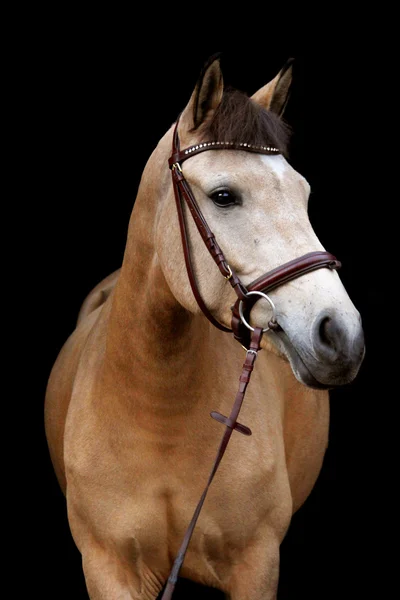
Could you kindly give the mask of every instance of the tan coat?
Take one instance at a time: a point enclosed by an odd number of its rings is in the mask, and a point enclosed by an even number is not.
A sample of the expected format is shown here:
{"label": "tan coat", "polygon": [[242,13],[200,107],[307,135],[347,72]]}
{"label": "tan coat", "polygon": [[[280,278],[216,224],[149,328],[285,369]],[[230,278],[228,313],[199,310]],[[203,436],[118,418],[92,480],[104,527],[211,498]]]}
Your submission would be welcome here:
{"label": "tan coat", "polygon": [[[83,304],[78,325],[58,357],[49,380],[46,401],[46,430],[53,464],[61,486],[67,497],[69,527],[82,556],[88,592],[92,600],[155,600],[166,579],[213,462],[223,428],[208,416],[213,409],[228,415],[236,392],[244,352],[232,337],[213,328],[199,312],[187,281],[167,161],[171,149],[172,129],[162,139],[147,164],[132,214],[122,269],[102,282]],[[240,418],[253,432],[251,439],[235,433],[205,503],[181,572],[182,576],[221,589],[234,600],[274,600],[279,573],[279,548],[293,513],[308,496],[320,471],[327,443],[329,416],[328,390],[308,388],[302,381],[302,372],[283,341],[266,334]],[[262,157],[238,152],[220,152],[217,159],[207,152],[185,162],[185,173],[200,203],[206,202],[202,194],[208,184],[229,176],[251,202],[243,214],[235,217],[235,236],[229,236],[229,217],[204,204],[204,212],[224,250],[245,282],[292,258],[322,247],[309,224],[306,207],[309,184],[280,157]],[[274,298],[293,344],[299,344],[302,359],[325,382],[320,388],[353,379],[361,361],[361,352],[340,380],[340,367],[332,361],[314,368],[309,327],[333,300],[353,339],[360,335],[359,317],[335,273],[322,270],[278,289]],[[194,228],[190,226],[196,273],[204,299],[217,319],[228,326],[233,293],[215,270]],[[221,97],[222,82],[218,63],[212,63],[181,118],[180,137],[185,146],[197,140],[191,119],[197,99],[208,93],[209,112]],[[287,89],[279,76],[257,93],[255,100],[267,106]],[[263,325],[263,308],[259,306],[253,316],[258,325]],[[254,237],[263,241],[250,244]]]}

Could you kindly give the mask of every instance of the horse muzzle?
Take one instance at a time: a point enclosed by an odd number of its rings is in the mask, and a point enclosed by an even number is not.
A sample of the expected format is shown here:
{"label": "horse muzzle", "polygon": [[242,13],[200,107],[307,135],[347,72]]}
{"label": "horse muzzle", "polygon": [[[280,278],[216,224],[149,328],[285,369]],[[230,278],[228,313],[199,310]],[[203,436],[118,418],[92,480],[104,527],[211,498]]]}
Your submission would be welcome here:
{"label": "horse muzzle", "polygon": [[364,335],[359,314],[356,322],[354,317],[350,319],[347,314],[331,311],[324,311],[317,316],[311,325],[311,329],[305,334],[301,327],[293,328],[291,323],[286,323],[284,317],[279,318],[280,328],[271,333],[273,341],[290,362],[293,372],[298,380],[309,387],[320,389],[328,389],[351,383],[356,376],[362,363],[365,353]]}

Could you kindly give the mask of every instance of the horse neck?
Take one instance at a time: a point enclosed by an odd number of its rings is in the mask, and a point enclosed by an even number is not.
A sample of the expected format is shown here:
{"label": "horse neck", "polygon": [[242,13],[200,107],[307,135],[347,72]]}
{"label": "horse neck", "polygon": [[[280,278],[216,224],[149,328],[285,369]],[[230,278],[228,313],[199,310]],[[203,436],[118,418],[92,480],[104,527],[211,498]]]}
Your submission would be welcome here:
{"label": "horse neck", "polygon": [[146,396],[151,396],[152,408],[157,404],[157,398],[164,399],[167,394],[177,395],[177,389],[186,390],[188,380],[193,386],[198,381],[202,357],[206,356],[205,348],[208,338],[209,325],[202,317],[192,315],[179,304],[171,292],[160,267],[154,243],[157,215],[162,198],[170,184],[170,172],[167,166],[167,159],[171,141],[168,133],[153,153],[144,171],[130,222],[122,269],[113,295],[108,327],[105,359],[107,376],[114,386],[117,380],[120,387],[125,385],[127,393],[131,394],[133,389],[145,401]]}

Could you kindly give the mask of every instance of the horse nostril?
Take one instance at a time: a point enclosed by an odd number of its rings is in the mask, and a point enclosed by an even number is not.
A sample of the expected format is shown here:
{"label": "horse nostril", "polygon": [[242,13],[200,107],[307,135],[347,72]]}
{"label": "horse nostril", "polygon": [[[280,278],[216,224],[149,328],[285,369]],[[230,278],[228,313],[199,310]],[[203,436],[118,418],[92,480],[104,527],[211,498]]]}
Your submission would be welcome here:
{"label": "horse nostril", "polygon": [[347,313],[341,313],[332,309],[324,312],[317,317],[314,323],[312,334],[313,357],[315,361],[314,374],[319,373],[316,377],[319,381],[323,381],[328,372],[331,382],[337,377],[339,381],[352,380],[360,365],[364,354],[364,339],[363,332],[358,320],[348,317]]}
{"label": "horse nostril", "polygon": [[336,356],[346,350],[347,343],[346,329],[340,319],[330,316],[323,316],[316,326],[315,348],[322,359],[323,358],[329,358],[329,360],[334,360]]}
{"label": "horse nostril", "polygon": [[321,343],[330,347],[335,347],[335,330],[336,328],[333,321],[330,317],[326,317],[321,320],[319,327],[319,338]]}

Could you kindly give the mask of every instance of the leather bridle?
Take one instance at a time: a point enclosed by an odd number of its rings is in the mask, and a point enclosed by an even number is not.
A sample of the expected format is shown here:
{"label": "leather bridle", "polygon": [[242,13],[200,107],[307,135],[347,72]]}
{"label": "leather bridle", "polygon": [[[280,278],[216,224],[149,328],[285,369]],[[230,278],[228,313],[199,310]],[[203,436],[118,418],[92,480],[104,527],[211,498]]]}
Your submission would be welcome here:
{"label": "leather bridle", "polygon": [[[239,388],[229,418],[213,410],[211,416],[226,426],[207,484],[194,513],[179,550],[161,600],[170,600],[195,526],[209,488],[224,454],[233,430],[251,436],[251,430],[237,421],[260,345],[263,333],[269,329],[278,330],[280,326],[276,319],[274,304],[266,293],[279,286],[314,270],[322,268],[337,269],[342,265],[331,253],[323,251],[310,252],[268,272],[246,286],[242,282],[225,256],[201,211],[181,168],[182,163],[193,156],[205,151],[222,150],[228,149],[272,155],[281,154],[280,150],[271,145],[257,146],[246,143],[239,144],[226,141],[216,141],[202,142],[181,151],[178,132],[179,118],[174,129],[172,152],[169,161],[178,216],[186,267],[192,291],[200,308],[209,321],[220,330],[233,333],[234,337],[246,349],[246,357],[239,380]],[[223,276],[231,285],[238,297],[232,308],[231,330],[219,323],[205,305],[198,288],[192,262],[184,208],[185,203],[210,254]],[[261,298],[267,299],[272,309],[272,316],[266,328],[251,327],[247,321],[252,307]]]}

